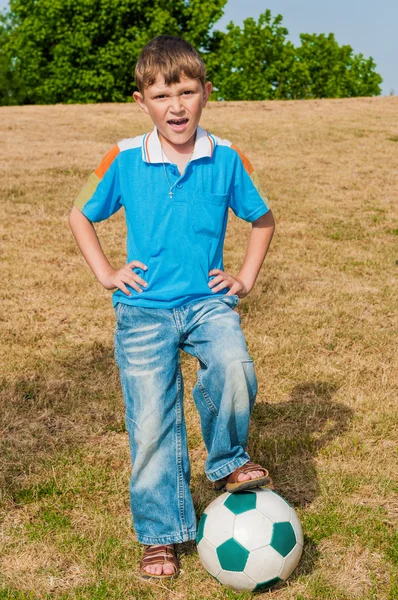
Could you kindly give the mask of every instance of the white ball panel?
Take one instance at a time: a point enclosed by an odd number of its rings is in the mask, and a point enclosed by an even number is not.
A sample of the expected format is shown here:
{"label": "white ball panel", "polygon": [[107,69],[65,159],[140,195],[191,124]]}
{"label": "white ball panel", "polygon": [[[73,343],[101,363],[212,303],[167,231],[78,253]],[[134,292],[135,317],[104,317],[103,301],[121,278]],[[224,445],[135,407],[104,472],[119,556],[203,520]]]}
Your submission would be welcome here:
{"label": "white ball panel", "polygon": [[217,577],[221,569],[221,568],[216,551],[216,549],[203,537],[197,546],[198,553],[202,563],[205,568],[209,573],[215,577]]}
{"label": "white ball panel", "polygon": [[290,521],[296,535],[296,539],[298,543],[302,546],[304,545],[303,533],[300,521],[296,512],[293,508],[291,508],[291,512]]}
{"label": "white ball panel", "polygon": [[250,553],[244,571],[256,584],[259,583],[270,580],[278,576],[283,566],[283,558],[275,549],[270,546],[266,546]]}
{"label": "white ball panel", "polygon": [[233,531],[235,516],[229,509],[222,505],[217,507],[208,514],[204,526],[204,537],[215,547],[217,547],[229,539],[233,537]]}
{"label": "white ball panel", "polygon": [[221,570],[217,577],[220,582],[225,585],[230,586],[237,590],[253,590],[256,584],[245,572],[241,572],[227,571]]}
{"label": "white ball panel", "polygon": [[228,493],[223,493],[213,500],[206,508],[204,512],[206,514],[208,514],[214,510],[219,506],[224,504],[225,501],[230,494]]}
{"label": "white ball panel", "polygon": [[296,567],[300,560],[303,548],[300,544],[296,544],[292,551],[284,558],[283,565],[279,575],[280,579],[286,580],[290,575]]}
{"label": "white ball panel", "polygon": [[250,551],[260,548],[270,543],[272,537],[273,525],[269,519],[262,513],[256,509],[254,509],[238,515],[236,515],[233,533],[234,539],[240,543],[245,548]]}
{"label": "white ball panel", "polygon": [[259,510],[273,522],[280,522],[289,521],[291,507],[279,496],[271,490],[266,488],[264,489],[256,490],[257,499],[256,508]]}

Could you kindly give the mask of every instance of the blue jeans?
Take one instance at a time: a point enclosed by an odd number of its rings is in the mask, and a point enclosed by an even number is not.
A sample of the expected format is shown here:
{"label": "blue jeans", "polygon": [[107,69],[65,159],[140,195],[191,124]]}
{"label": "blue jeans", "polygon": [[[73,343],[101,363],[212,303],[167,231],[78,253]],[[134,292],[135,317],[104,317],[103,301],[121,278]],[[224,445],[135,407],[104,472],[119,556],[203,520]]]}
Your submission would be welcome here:
{"label": "blue jeans", "polygon": [[190,467],[183,404],[183,382],[180,365],[180,349],[196,357],[200,363],[193,398],[199,414],[203,438],[208,454],[205,466],[206,477],[211,481],[222,479],[249,460],[247,449],[250,418],[257,391],[257,380],[241,327],[239,314],[234,309],[238,302],[238,296],[219,295],[187,303],[180,307],[169,309],[146,308],[118,303],[116,307],[115,356],[119,368],[126,412],[126,427],[128,432],[132,462],[132,472],[130,486],[130,501],[135,531],[139,541],[144,544],[170,544],[196,539],[196,518],[190,490]]}

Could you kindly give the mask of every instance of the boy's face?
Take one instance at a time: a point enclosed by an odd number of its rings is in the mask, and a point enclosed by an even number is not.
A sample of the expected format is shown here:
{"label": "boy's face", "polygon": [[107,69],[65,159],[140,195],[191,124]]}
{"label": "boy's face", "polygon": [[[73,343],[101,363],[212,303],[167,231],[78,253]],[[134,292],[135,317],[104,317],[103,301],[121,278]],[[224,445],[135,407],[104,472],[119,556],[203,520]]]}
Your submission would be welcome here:
{"label": "boy's face", "polygon": [[166,86],[163,76],[159,76],[155,83],[147,88],[143,93],[134,92],[133,97],[141,107],[151,118],[159,133],[173,146],[182,146],[188,143],[194,134],[199,123],[202,111],[211,93],[212,87],[211,82],[206,82],[204,88],[200,80],[187,78],[182,76],[180,82]]}

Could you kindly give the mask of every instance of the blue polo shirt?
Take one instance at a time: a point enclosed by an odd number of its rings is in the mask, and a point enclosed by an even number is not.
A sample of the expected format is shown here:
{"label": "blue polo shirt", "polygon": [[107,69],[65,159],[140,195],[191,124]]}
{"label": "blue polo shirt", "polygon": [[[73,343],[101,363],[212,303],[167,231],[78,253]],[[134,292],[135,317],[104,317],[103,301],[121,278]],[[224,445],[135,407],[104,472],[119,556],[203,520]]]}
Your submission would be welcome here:
{"label": "blue polo shirt", "polygon": [[[156,128],[145,135],[123,140],[111,149],[77,196],[75,204],[91,222],[99,222],[108,218],[123,207],[127,225],[127,263],[137,259],[149,268],[145,271],[139,268],[132,269],[149,284],[140,294],[127,285],[132,294],[128,296],[118,289],[113,293],[113,304],[120,302],[144,307],[173,308],[194,300],[227,293],[227,288],[215,294],[207,285],[214,277],[207,275],[214,267],[223,270],[223,247],[229,208],[242,220],[253,222],[269,211],[263,199],[255,173],[250,163],[234,145],[198,127],[194,151],[184,174],[180,175],[177,166],[162,158],[161,147]],[[173,183],[173,198],[169,197],[170,187]]]}

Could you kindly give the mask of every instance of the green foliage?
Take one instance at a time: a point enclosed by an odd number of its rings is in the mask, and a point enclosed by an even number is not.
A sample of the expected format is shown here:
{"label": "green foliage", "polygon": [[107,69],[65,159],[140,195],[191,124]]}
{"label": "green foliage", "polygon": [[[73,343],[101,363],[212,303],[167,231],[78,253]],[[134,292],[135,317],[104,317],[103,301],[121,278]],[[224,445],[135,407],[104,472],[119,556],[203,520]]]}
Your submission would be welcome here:
{"label": "green foliage", "polygon": [[362,54],[353,55],[353,50],[350,45],[339,46],[332,32],[328,36],[313,34],[300,34],[301,45],[297,50],[297,56],[300,62],[306,65],[309,75],[309,80],[306,87],[305,97],[312,98],[320,98],[325,97],[336,98],[379,95],[382,77],[374,71],[376,66],[372,58],[365,59]]}
{"label": "green foliage", "polygon": [[209,78],[214,84],[216,98],[230,100],[298,99],[303,98],[365,96],[380,94],[381,77],[375,71],[373,59],[354,54],[350,46],[339,46],[333,35],[301,34],[301,45],[297,48],[287,39],[288,31],[282,24],[282,15],[272,17],[270,9],[260,15],[258,22],[251,18],[246,19],[242,28],[229,23],[226,33],[217,31],[210,35],[210,29],[222,15],[226,0],[156,0],[149,2],[142,0],[11,0],[9,13],[0,17],[0,105],[25,104],[120,102],[130,101],[134,86],[134,67],[142,47],[151,39],[160,34],[181,35],[201,51],[207,63]]}
{"label": "green foliage", "polygon": [[296,48],[286,38],[289,32],[282,24],[282,16],[278,15],[273,19],[269,9],[259,16],[257,24],[251,17],[245,20],[242,29],[231,22],[227,27],[227,33],[215,32],[207,60],[210,76],[217,90],[217,97],[227,100],[253,100],[367,96],[380,94],[380,86],[382,79],[374,70],[376,66],[372,58],[365,59],[362,54],[354,55],[351,46],[339,46],[333,35],[301,34],[301,47]]}
{"label": "green foliage", "polygon": [[260,100],[278,98],[289,98],[301,97],[300,90],[304,82],[308,82],[308,71],[305,65],[296,60],[294,47],[292,43],[285,40],[289,30],[282,26],[282,15],[277,15],[273,20],[269,9],[259,16],[258,24],[251,18],[246,19],[242,29],[231,22],[227,27],[227,33],[215,32],[211,46],[211,51],[206,60],[209,72],[209,77],[213,82],[217,90],[217,96],[226,100]]}
{"label": "green foliage", "polygon": [[0,14],[0,106],[17,105],[22,103],[23,97],[22,81],[13,69],[12,62],[12,58],[6,53],[6,48],[9,38],[9,24],[7,19],[4,15]]}
{"label": "green foliage", "polygon": [[139,0],[10,0],[11,31],[5,48],[8,55],[15,59],[15,73],[23,78],[26,87],[24,103],[31,104],[125,101],[130,97],[133,89],[134,67],[141,49],[152,38],[161,34],[182,35],[196,46],[207,48],[210,27],[220,18],[226,0],[173,0],[156,0],[151,3]]}

